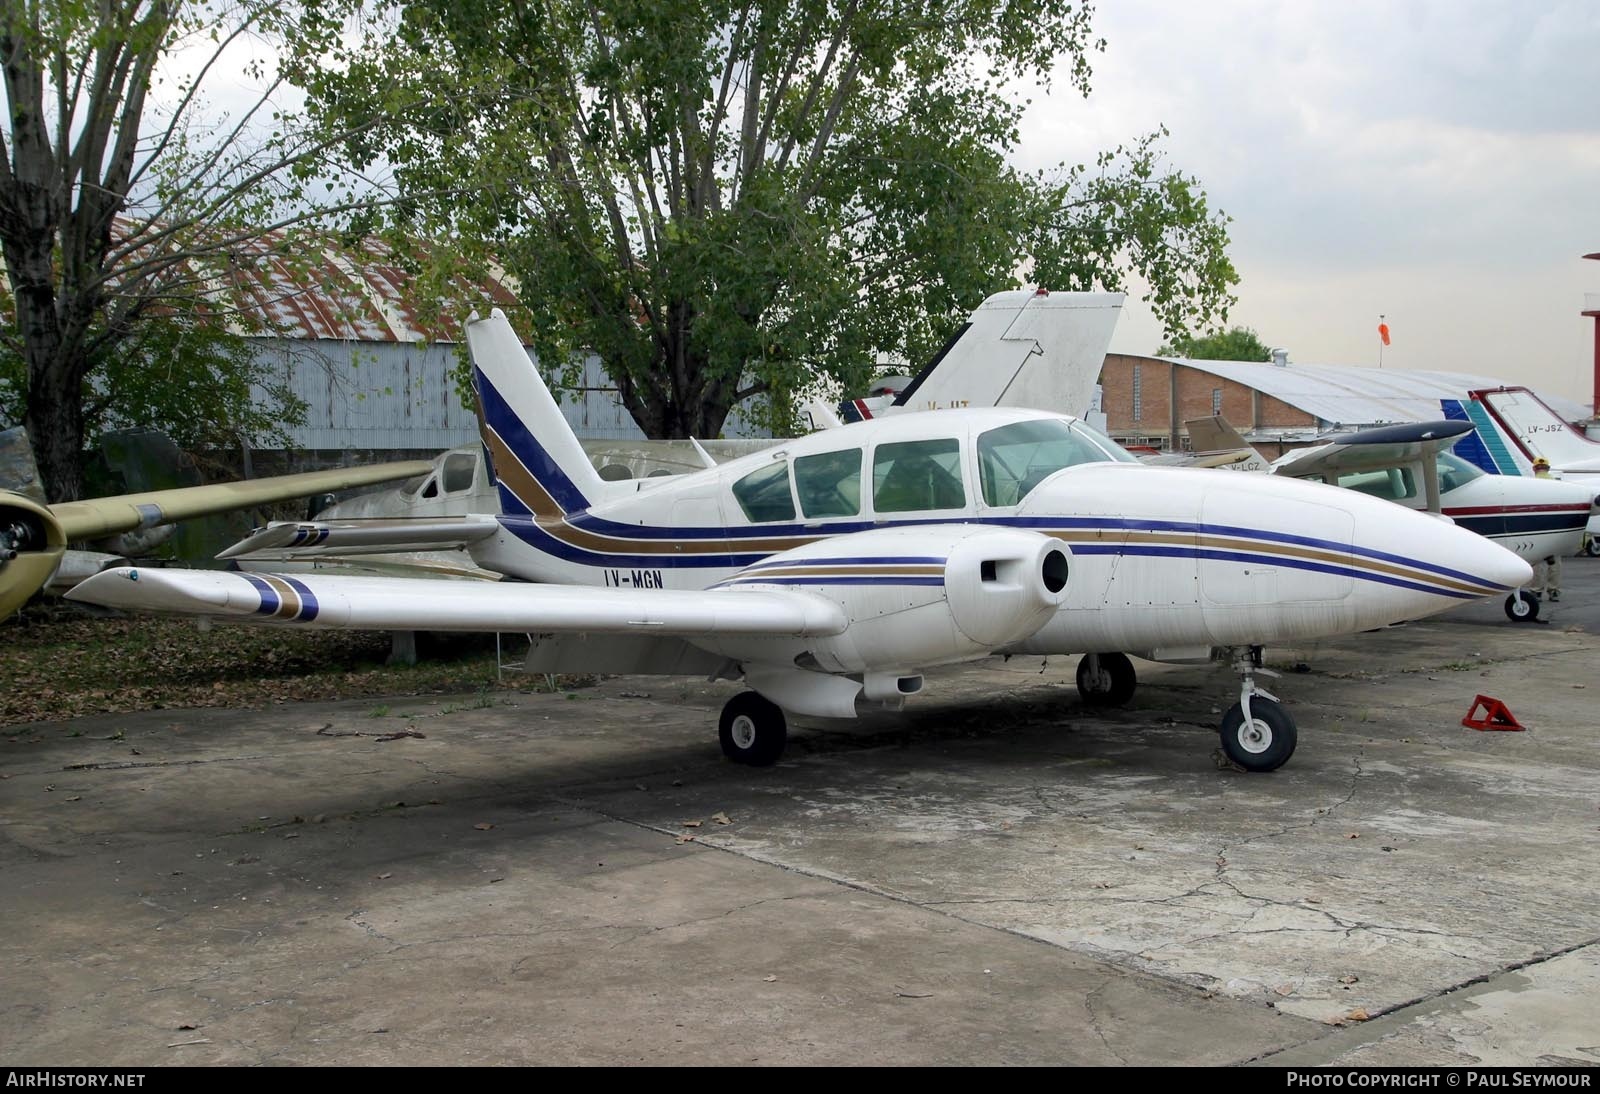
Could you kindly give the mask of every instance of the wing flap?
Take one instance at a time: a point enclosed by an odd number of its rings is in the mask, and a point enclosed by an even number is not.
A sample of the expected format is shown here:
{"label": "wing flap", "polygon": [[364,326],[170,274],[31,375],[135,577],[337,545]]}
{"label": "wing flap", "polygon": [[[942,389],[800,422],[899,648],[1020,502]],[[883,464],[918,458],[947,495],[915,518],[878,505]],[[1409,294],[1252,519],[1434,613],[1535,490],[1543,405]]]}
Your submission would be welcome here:
{"label": "wing flap", "polygon": [[841,634],[847,626],[843,608],[811,592],[798,589],[644,590],[509,583],[433,582],[410,579],[268,574],[128,568],[110,569],[80,582],[68,598],[120,609],[201,615],[250,622],[297,622],[356,629],[644,634],[685,637],[721,635],[805,637]]}

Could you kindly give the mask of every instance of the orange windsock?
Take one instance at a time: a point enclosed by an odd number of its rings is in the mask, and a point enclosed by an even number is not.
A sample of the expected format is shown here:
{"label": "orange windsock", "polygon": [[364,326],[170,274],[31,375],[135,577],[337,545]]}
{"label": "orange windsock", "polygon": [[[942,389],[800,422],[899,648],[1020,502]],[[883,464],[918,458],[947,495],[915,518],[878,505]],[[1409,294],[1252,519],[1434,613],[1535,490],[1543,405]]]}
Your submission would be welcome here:
{"label": "orange windsock", "polygon": [[1390,345],[1390,332],[1386,323],[1380,323],[1378,326],[1378,332],[1383,345],[1386,346]]}

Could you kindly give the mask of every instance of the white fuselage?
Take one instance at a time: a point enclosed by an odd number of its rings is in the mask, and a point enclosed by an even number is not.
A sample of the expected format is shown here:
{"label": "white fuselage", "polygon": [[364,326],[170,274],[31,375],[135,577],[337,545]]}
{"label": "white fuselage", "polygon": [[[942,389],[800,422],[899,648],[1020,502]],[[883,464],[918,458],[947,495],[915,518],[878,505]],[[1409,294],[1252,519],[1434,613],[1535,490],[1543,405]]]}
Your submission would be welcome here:
{"label": "white fuselage", "polygon": [[[1073,550],[1067,595],[1049,624],[1015,649],[1053,653],[1111,650],[1151,653],[1243,644],[1266,644],[1363,630],[1429,614],[1522,584],[1529,568],[1507,551],[1450,523],[1347,490],[1280,478],[1125,463],[1110,449],[1034,482],[996,483],[1006,473],[985,465],[979,439],[1016,422],[1072,420],[1028,411],[970,410],[888,419],[807,436],[703,472],[643,486],[608,483],[607,497],[563,516],[503,513],[498,534],[472,547],[478,565],[526,580],[649,590],[709,588],[778,553],[833,536],[877,528],[969,524],[1026,529],[1059,538]],[[942,439],[954,448],[944,470],[959,479],[959,490],[946,484],[937,506],[907,509],[902,498],[885,509],[896,446]],[[806,469],[856,457],[861,470],[843,493],[808,503]]]}

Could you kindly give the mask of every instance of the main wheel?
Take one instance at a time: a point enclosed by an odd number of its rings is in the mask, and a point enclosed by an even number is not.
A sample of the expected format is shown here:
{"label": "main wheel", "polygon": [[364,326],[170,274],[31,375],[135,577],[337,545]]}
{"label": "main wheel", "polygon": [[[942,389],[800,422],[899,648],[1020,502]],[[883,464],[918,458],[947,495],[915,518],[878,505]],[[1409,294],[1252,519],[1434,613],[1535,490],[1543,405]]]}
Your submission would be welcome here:
{"label": "main wheel", "polygon": [[725,756],[735,762],[755,766],[768,766],[780,759],[786,744],[786,721],[782,709],[752,690],[735,695],[723,708],[719,722],[719,739]]}
{"label": "main wheel", "polygon": [[1600,557],[1600,537],[1589,533],[1585,538],[1581,553],[1589,557]]}
{"label": "main wheel", "polygon": [[1512,622],[1532,622],[1538,619],[1540,608],[1540,599],[1537,594],[1519,589],[1508,595],[1504,603],[1505,614]]}
{"label": "main wheel", "polygon": [[1277,702],[1259,695],[1251,699],[1251,718],[1247,725],[1242,706],[1237,703],[1228,710],[1221,723],[1221,744],[1230,760],[1249,771],[1262,772],[1274,770],[1284,764],[1294,752],[1297,742],[1297,730],[1292,718]]}
{"label": "main wheel", "polygon": [[1076,682],[1082,701],[1091,706],[1122,706],[1132,698],[1137,686],[1136,672],[1127,656],[1119,653],[1084,654],[1076,669]]}

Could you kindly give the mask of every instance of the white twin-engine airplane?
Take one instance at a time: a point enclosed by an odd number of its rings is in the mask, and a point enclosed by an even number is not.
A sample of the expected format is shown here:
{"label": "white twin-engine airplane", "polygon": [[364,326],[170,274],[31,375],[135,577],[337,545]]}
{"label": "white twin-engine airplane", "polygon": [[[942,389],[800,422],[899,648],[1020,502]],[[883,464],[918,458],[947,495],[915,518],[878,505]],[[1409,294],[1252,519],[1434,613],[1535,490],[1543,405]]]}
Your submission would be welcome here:
{"label": "white twin-engine airplane", "polygon": [[1084,655],[1076,679],[1087,702],[1125,703],[1136,684],[1126,652],[1154,660],[1202,661],[1228,656],[1242,676],[1239,702],[1222,718],[1222,747],[1239,766],[1260,772],[1281,766],[1296,747],[1296,725],[1275,697],[1255,685],[1262,645],[1357,632],[1427,615],[1526,583],[1530,567],[1504,548],[1438,519],[1351,491],[1280,478],[1144,465],[1070,416],[1002,407],[892,416],[814,434],[689,475],[611,483],[596,474],[507,321],[500,314],[468,324],[484,437],[499,484],[501,514],[437,520],[284,524],[264,530],[227,553],[280,543],[308,544],[310,553],[465,542],[478,565],[528,583],[421,582],[403,579],[118,569],[88,579],[71,596],[102,605],[247,620],[373,629],[490,630],[536,634],[529,667],[538,670],[712,675],[747,683],[720,714],[721,746],[735,762],[773,764],[786,745],[786,714],[853,718],[861,701],[897,708],[922,689],[924,670],[998,654]]}

